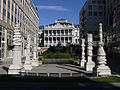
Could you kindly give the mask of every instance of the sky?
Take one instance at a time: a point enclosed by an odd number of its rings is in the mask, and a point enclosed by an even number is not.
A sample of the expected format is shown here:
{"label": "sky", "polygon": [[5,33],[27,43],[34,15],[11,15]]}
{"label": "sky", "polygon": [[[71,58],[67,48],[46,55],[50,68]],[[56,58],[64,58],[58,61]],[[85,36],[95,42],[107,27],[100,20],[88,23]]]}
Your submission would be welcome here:
{"label": "sky", "polygon": [[72,20],[74,24],[79,24],[79,13],[81,9],[86,1],[87,0],[32,0],[34,4],[38,9],[39,19],[39,26],[42,25],[46,25],[54,23],[57,19],[67,19],[68,21],[68,22],[72,23]]}

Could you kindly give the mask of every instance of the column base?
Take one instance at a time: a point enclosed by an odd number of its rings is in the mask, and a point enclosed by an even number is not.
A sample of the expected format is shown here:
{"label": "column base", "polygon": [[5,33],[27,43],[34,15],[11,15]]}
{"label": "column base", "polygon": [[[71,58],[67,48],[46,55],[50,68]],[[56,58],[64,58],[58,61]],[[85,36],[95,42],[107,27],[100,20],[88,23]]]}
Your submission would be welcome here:
{"label": "column base", "polygon": [[39,64],[38,60],[32,60],[32,66],[36,66],[35,67],[39,66]]}
{"label": "column base", "polygon": [[87,60],[81,60],[80,65],[80,67],[83,67],[84,69],[86,61]]}
{"label": "column base", "polygon": [[29,65],[25,64],[24,66],[24,70],[27,71],[31,71],[32,69],[32,65]]}
{"label": "column base", "polygon": [[21,72],[22,68],[22,66],[18,65],[10,65],[8,72],[8,74],[10,74],[19,75],[20,73],[18,72]]}
{"label": "column base", "polygon": [[98,74],[96,75],[103,76],[111,75],[111,71],[109,67],[107,66],[98,66],[95,70],[95,72]]}
{"label": "column base", "polygon": [[86,71],[93,72],[93,68],[95,67],[95,63],[93,62],[89,63],[87,62],[85,66]]}

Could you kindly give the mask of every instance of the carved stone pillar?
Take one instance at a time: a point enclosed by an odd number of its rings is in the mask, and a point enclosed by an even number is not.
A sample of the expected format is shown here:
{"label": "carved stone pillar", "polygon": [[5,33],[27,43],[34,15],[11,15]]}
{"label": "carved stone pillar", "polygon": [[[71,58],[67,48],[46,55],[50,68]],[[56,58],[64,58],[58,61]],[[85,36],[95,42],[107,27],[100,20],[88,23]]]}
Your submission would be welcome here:
{"label": "carved stone pillar", "polygon": [[81,57],[80,66],[84,68],[85,66],[85,61],[86,63],[85,56],[85,39],[81,39],[81,50],[82,48],[81,52],[82,50]]}
{"label": "carved stone pillar", "polygon": [[27,41],[27,53],[26,51],[27,55],[26,53],[26,58],[24,66],[24,68],[27,72],[28,69],[28,71],[33,69],[32,68],[30,57],[30,46],[31,40],[29,35],[28,34]]}
{"label": "carved stone pillar", "polygon": [[38,58],[37,53],[37,47],[36,36],[34,38],[34,51],[33,55],[32,66],[39,66]]}
{"label": "carved stone pillar", "polygon": [[23,66],[21,62],[21,37],[20,28],[18,24],[16,24],[14,32],[13,41],[14,48],[13,49],[13,61],[12,65],[10,65],[8,72],[8,74],[19,74],[19,72],[21,72],[23,68]]}
{"label": "carved stone pillar", "polygon": [[94,69],[95,64],[92,60],[93,52],[92,53],[93,49],[93,39],[92,34],[87,34],[87,57],[86,68],[85,66],[87,72],[88,71],[93,72],[93,67]]}
{"label": "carved stone pillar", "polygon": [[97,64],[95,68],[95,72],[99,75],[101,76],[106,75],[111,75],[111,70],[110,69],[106,64],[107,59],[106,58],[106,54],[103,47],[104,45],[103,40],[102,29],[102,25],[100,22],[99,27],[99,37],[100,39],[98,45],[99,47],[97,53]]}

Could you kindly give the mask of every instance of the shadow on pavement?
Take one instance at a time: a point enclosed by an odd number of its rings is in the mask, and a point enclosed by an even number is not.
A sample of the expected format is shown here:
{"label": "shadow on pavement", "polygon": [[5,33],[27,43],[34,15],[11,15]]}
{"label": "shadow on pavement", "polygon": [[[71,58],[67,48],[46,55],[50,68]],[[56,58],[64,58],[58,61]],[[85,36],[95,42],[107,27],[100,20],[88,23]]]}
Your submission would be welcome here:
{"label": "shadow on pavement", "polygon": [[8,74],[8,69],[10,68],[6,67],[3,66],[2,69],[3,67],[3,71],[4,69]]}
{"label": "shadow on pavement", "polygon": [[100,83],[93,81],[89,78],[80,77],[78,78],[52,78],[44,77],[46,78],[34,77],[27,77],[15,76],[11,76],[5,75],[7,76],[0,76],[0,90],[17,90],[15,89],[20,90],[28,90],[26,89],[33,90],[39,90],[37,89],[42,90],[81,90],[79,89],[88,90],[99,90],[103,89],[102,90],[106,89],[113,90],[119,90],[120,84],[104,83]]}

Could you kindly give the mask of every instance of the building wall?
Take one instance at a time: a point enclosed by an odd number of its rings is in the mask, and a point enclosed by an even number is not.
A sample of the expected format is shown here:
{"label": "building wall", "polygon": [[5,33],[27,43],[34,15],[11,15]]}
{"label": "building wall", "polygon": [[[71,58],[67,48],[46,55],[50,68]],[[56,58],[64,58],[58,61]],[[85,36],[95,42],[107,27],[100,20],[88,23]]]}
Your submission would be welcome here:
{"label": "building wall", "polygon": [[106,45],[108,49],[109,56],[108,58],[115,63],[120,64],[120,0],[106,0],[106,24],[107,22],[106,29]]}
{"label": "building wall", "polygon": [[107,41],[109,42],[113,42],[115,40],[117,42],[119,42],[120,40],[120,1],[118,0],[106,0],[106,14],[107,12],[106,16],[107,22],[106,21],[107,24],[106,26],[107,30],[106,28],[107,32],[106,30],[107,34]]}
{"label": "building wall", "polygon": [[[1,31],[4,38],[5,39],[1,41],[1,47],[3,42],[5,44],[3,48],[4,53],[4,57],[5,58],[1,57],[1,59],[5,60],[9,57],[12,57],[10,53],[9,55],[9,50],[12,54],[12,43],[11,39],[8,38],[11,37],[12,39],[13,34],[14,26],[17,24],[21,25],[20,26],[22,36],[22,40],[21,47],[22,45],[21,52],[22,56],[26,55],[25,54],[25,44],[26,46],[25,42],[28,34],[30,35],[32,42],[33,43],[33,39],[35,35],[37,35],[39,29],[38,26],[39,21],[38,12],[34,5],[33,4],[32,0],[0,0],[0,27],[2,28]],[[9,43],[11,42],[11,44]],[[32,44],[30,44],[32,45],[34,44]],[[0,54],[2,55],[2,53]]]}
{"label": "building wall", "polygon": [[106,27],[105,22],[105,0],[87,0],[80,12],[79,19],[80,17],[79,21],[80,19],[79,23],[80,21],[80,28],[81,26],[80,31],[81,37],[85,36],[87,32],[88,33],[92,33],[93,35],[97,35],[98,33],[98,26],[100,22],[103,23],[103,29],[105,32],[105,25]]}

